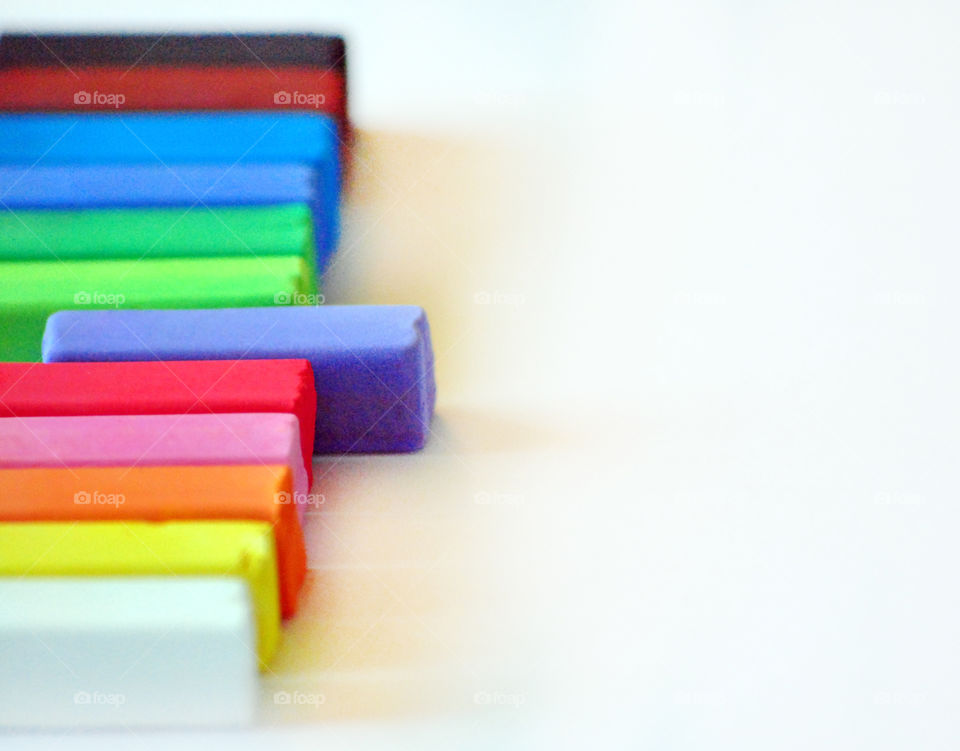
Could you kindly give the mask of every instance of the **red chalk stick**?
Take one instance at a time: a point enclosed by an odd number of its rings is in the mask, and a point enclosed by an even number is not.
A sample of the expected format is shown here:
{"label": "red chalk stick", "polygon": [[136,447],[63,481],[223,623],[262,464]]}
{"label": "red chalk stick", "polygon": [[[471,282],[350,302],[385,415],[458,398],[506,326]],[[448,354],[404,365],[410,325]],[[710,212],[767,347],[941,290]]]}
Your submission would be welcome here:
{"label": "red chalk stick", "polygon": [[316,415],[316,393],[312,368],[308,360],[286,360],[106,362],[96,363],[0,363],[0,417],[214,413],[292,413],[298,418],[301,442],[308,478],[312,483],[312,452]]}
{"label": "red chalk stick", "polygon": [[0,69],[0,110],[14,111],[35,110],[84,112],[98,110],[118,111],[131,110],[238,110],[315,111],[335,116],[341,128],[340,138],[347,140],[345,77],[339,72],[299,66],[234,66],[214,67],[197,65],[188,67],[153,66],[119,67],[20,67]]}

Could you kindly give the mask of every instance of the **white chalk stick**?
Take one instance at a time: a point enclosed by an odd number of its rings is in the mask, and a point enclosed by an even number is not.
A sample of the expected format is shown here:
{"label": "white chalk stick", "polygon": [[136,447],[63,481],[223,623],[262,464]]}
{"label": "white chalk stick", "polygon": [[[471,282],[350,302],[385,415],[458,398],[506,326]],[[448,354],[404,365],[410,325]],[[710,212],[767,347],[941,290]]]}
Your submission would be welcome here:
{"label": "white chalk stick", "polygon": [[133,577],[50,577],[0,578],[0,727],[13,728],[236,726],[253,722],[258,687],[255,624],[248,587],[242,579],[230,577]]}

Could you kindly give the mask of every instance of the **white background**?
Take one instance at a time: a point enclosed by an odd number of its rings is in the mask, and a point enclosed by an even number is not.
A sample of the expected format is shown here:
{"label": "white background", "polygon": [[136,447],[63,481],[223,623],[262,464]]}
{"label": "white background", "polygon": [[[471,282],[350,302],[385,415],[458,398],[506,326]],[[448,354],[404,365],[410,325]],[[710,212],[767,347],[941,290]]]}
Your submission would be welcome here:
{"label": "white background", "polygon": [[[360,132],[343,249],[327,285],[328,302],[411,302],[426,306],[435,334],[441,402],[431,445],[420,456],[317,460],[318,487],[327,502],[309,521],[314,570],[306,610],[291,626],[275,672],[265,680],[263,725],[252,733],[63,735],[61,748],[333,748],[956,749],[960,743],[957,469],[957,368],[958,7],[948,2],[652,3],[489,1],[481,3],[255,2],[3,2],[0,19],[6,29],[335,30],[349,36],[352,113]],[[322,706],[274,706],[272,691],[297,689],[322,698]],[[3,748],[50,748],[49,737],[3,738]]]}

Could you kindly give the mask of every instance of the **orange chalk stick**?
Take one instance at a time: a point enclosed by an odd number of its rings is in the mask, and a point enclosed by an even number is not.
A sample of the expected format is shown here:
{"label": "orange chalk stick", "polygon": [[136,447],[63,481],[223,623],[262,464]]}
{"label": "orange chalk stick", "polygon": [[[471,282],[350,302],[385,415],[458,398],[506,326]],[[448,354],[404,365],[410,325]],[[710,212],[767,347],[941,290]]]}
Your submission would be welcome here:
{"label": "orange chalk stick", "polygon": [[177,466],[22,468],[0,470],[0,521],[10,522],[136,520],[147,521],[200,520],[244,520],[269,522],[273,527],[276,542],[281,613],[285,617],[295,614],[298,594],[306,573],[306,557],[302,532],[293,498],[292,475],[288,467],[281,465]]}

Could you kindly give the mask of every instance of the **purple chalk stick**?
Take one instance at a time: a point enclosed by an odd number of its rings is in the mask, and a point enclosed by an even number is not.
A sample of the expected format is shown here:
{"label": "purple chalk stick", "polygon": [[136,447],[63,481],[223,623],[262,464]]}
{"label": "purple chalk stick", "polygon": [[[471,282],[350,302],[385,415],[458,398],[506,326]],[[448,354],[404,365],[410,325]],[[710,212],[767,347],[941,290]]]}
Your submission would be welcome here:
{"label": "purple chalk stick", "polygon": [[49,317],[43,339],[43,362],[251,359],[306,358],[312,363],[316,383],[318,408],[314,452],[325,454],[415,451],[425,445],[435,401],[433,359],[428,322],[424,311],[417,306],[282,306],[266,308],[183,310],[75,310],[58,312]]}

